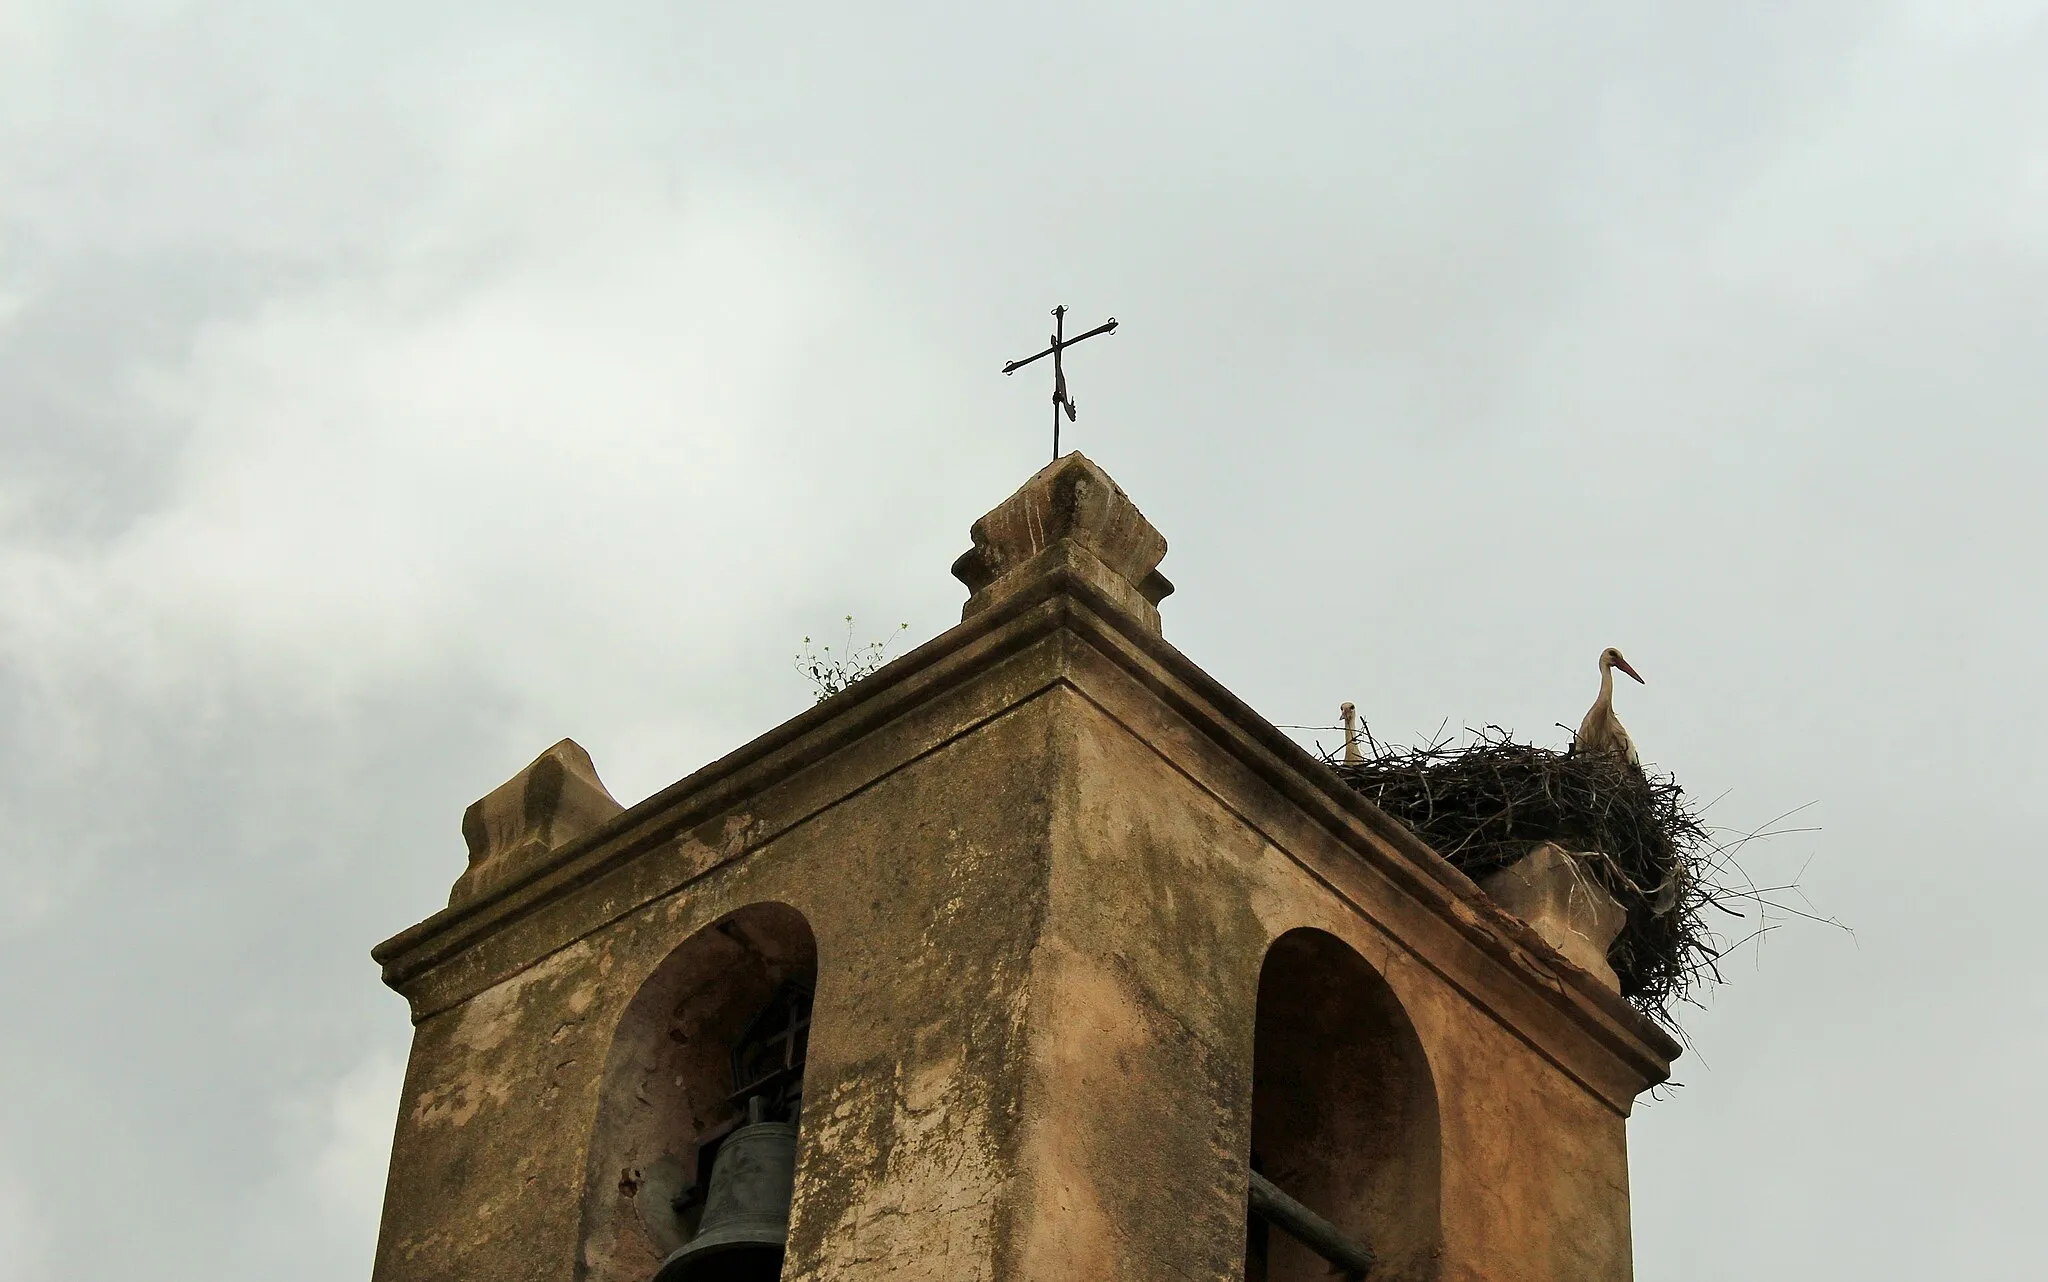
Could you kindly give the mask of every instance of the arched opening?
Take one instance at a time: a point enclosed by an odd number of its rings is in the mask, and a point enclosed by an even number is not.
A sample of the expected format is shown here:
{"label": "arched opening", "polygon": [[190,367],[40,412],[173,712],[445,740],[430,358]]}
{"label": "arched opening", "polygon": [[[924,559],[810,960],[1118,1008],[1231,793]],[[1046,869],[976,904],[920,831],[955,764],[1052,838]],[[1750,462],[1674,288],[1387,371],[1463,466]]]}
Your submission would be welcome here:
{"label": "arched opening", "polygon": [[[1435,1089],[1421,1043],[1393,991],[1367,962],[1339,939],[1319,930],[1298,929],[1281,936],[1270,948],[1262,968],[1256,1017],[1251,1164],[1256,1177],[1247,1233],[1246,1282],[1328,1282],[1342,1245],[1309,1246],[1318,1218],[1344,1241],[1371,1251],[1371,1282],[1423,1282],[1437,1277],[1440,1236],[1440,1134]],[[1270,1197],[1276,1189],[1283,1205],[1260,1204],[1260,1179]]]}
{"label": "arched opening", "polygon": [[[577,1279],[582,1282],[649,1282],[665,1257],[691,1233],[720,1143],[751,1118],[798,1122],[810,1001],[817,972],[815,939],[800,912],[772,902],[742,908],[690,936],[656,967],[629,1002],[615,1031],[604,1070],[586,1183]],[[679,1208],[675,1221],[665,1215],[670,1205]]]}

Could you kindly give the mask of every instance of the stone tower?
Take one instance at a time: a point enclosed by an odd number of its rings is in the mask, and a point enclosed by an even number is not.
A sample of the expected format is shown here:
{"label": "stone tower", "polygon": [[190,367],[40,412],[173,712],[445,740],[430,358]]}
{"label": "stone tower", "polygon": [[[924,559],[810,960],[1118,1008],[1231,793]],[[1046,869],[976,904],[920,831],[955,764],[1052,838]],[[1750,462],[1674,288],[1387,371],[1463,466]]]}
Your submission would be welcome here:
{"label": "stone tower", "polygon": [[470,861],[445,908],[374,950],[416,1025],[383,1214],[374,1282],[647,1282],[671,1246],[644,1211],[736,1117],[734,1051],[800,994],[809,1040],[788,1108],[800,1124],[784,1279],[1048,1282],[1329,1278],[1319,1255],[1246,1208],[1254,1171],[1374,1254],[1374,1280],[1617,1282],[1632,1276],[1625,1122],[1636,1095],[1664,1078],[1678,1047],[1613,992],[1365,800],[1161,637],[1164,540],[1098,466],[1070,453],[978,521],[954,572],[971,592],[960,624],[845,691],[629,809],[611,800],[579,747],[562,742],[465,816]]}

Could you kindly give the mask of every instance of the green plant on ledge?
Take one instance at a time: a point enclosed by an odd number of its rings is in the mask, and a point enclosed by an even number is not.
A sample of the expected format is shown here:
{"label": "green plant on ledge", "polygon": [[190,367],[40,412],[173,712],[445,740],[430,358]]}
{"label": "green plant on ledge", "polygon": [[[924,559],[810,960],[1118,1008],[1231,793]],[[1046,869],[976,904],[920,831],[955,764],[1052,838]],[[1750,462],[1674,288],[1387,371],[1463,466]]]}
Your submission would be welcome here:
{"label": "green plant on ledge", "polygon": [[852,615],[844,617],[847,628],[845,641],[837,653],[829,645],[814,649],[811,636],[803,637],[803,647],[794,657],[794,666],[813,686],[816,701],[821,702],[843,691],[854,683],[881,668],[889,659],[889,648],[909,624],[901,623],[895,632],[882,639],[856,645],[853,638],[854,622]]}

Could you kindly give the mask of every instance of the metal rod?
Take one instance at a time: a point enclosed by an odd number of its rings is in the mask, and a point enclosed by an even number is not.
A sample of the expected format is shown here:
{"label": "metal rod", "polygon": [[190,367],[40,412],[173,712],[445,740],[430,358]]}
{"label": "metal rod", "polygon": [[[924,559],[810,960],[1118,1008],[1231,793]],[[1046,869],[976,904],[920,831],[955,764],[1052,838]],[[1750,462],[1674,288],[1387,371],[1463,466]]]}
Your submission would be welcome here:
{"label": "metal rod", "polygon": [[1071,420],[1075,417],[1075,402],[1065,386],[1062,355],[1065,348],[1098,335],[1116,332],[1118,322],[1113,316],[1102,324],[1071,339],[1064,336],[1064,318],[1067,308],[1062,304],[1053,309],[1056,326],[1047,348],[1027,358],[1005,362],[1001,372],[1008,375],[1050,354],[1054,362],[1054,380],[1052,402],[1053,430],[1053,457],[1055,461],[1060,457],[1060,414],[1063,407]]}
{"label": "metal rod", "polygon": [[1064,346],[1063,332],[1065,305],[1058,305],[1053,312],[1056,322],[1056,329],[1052,339],[1052,347],[1055,370],[1055,378],[1052,411],[1053,439],[1053,451],[1052,456],[1055,461],[1060,457],[1060,431],[1061,393],[1063,373],[1061,354]]}
{"label": "metal rod", "polygon": [[[1071,339],[1065,339],[1059,343],[1060,349],[1075,345],[1088,338],[1114,332],[1120,323],[1113,318],[1104,324]],[[1001,372],[1008,375],[1038,360],[1054,354],[1055,347],[1049,347],[1027,358],[1006,362]]]}
{"label": "metal rod", "polygon": [[1363,1278],[1372,1267],[1375,1257],[1367,1246],[1345,1235],[1332,1224],[1291,1197],[1255,1170],[1250,1176],[1249,1197],[1250,1210],[1285,1231],[1329,1262],[1345,1270],[1354,1278]]}
{"label": "metal rod", "polygon": [[1007,375],[1053,353],[1053,349],[1050,347],[1030,357],[1019,360],[1014,360],[1006,363],[1001,372]]}

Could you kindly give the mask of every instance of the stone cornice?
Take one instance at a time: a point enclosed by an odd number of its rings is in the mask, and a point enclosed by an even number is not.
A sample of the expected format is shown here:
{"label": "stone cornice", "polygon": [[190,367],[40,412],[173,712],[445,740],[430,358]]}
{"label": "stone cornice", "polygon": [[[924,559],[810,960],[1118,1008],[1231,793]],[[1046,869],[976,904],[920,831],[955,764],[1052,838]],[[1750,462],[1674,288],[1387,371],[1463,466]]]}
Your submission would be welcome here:
{"label": "stone cornice", "polygon": [[[1325,766],[1105,594],[1090,579],[1055,559],[1045,574],[872,675],[560,847],[519,877],[438,912],[373,949],[387,983],[409,996],[416,1021],[448,1007],[624,915],[683,888],[862,786],[1061,683],[1080,689],[1071,657],[988,696],[938,741],[907,741],[880,756],[865,780],[849,775],[831,794],[805,798],[771,820],[720,823],[744,805],[937,701],[963,693],[993,668],[1060,633],[1150,690],[1208,739],[1492,962],[1507,982],[1615,1055],[1646,1083],[1662,1080],[1680,1048],[1661,1028],[1561,956],[1407,829],[1346,786]],[[1467,993],[1512,1028],[1495,995]]]}

